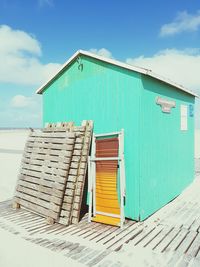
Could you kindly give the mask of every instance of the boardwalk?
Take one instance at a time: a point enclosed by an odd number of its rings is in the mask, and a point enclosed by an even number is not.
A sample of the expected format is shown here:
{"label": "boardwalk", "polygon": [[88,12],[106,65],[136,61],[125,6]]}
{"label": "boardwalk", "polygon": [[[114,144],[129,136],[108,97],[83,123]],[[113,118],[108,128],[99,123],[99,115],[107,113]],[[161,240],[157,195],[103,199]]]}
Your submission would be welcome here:
{"label": "boardwalk", "polygon": [[144,222],[139,223],[128,220],[123,230],[116,227],[94,223],[87,224],[87,214],[84,216],[79,224],[67,227],[59,224],[50,225],[46,225],[44,218],[23,209],[16,211],[11,208],[10,201],[0,203],[0,227],[26,240],[61,254],[65,257],[83,263],[87,266],[111,267],[118,266],[133,266],[134,262],[136,266],[200,266],[200,236],[199,232],[200,228],[200,179],[198,176],[193,184],[188,187],[186,191],[173,201],[167,205]]}

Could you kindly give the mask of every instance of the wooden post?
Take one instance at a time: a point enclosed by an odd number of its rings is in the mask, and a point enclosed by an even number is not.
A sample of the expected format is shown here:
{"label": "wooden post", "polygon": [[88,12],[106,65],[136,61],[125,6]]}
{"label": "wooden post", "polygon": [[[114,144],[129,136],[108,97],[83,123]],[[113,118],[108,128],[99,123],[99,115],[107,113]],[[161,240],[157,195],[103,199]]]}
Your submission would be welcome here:
{"label": "wooden post", "polygon": [[12,208],[15,209],[20,209],[21,207],[19,203],[15,202],[12,203]]}

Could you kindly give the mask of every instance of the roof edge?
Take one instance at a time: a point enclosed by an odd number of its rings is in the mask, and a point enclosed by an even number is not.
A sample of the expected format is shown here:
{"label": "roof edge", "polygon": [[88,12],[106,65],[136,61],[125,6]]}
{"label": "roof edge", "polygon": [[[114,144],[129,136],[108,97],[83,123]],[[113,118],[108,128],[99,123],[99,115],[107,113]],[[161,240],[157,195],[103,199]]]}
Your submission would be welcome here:
{"label": "roof edge", "polygon": [[101,61],[114,65],[118,66],[122,68],[137,72],[148,76],[153,78],[170,85],[195,97],[199,98],[199,96],[195,93],[181,85],[178,84],[166,78],[162,77],[148,69],[147,69],[140,67],[134,66],[112,59],[97,55],[93,53],[87,51],[81,50],[79,50],[73,54],[62,66],[50,79],[37,89],[36,93],[38,94],[42,94],[42,93],[49,84],[68,66],[80,55],[84,55]]}
{"label": "roof edge", "polygon": [[81,52],[81,50],[79,50],[73,54],[61,67],[54,75],[51,76],[49,80],[41,85],[36,91],[37,94],[42,94],[42,93],[48,85],[49,84],[65,69]]}

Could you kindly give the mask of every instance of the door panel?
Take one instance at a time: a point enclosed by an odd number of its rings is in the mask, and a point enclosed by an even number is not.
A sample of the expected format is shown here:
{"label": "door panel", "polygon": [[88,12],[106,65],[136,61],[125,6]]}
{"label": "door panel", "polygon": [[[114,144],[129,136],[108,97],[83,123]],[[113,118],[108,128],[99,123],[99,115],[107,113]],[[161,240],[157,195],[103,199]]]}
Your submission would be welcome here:
{"label": "door panel", "polygon": [[[114,215],[120,215],[120,206],[118,198],[117,187],[118,165],[118,160],[113,160],[111,161],[97,161],[96,164],[96,211],[99,212],[113,214],[113,216],[109,216],[97,214],[93,219],[93,221],[96,221],[115,225],[119,225],[120,221],[120,218],[115,218]],[[119,143],[118,138],[106,138],[102,139],[96,139],[96,157],[118,157]]]}

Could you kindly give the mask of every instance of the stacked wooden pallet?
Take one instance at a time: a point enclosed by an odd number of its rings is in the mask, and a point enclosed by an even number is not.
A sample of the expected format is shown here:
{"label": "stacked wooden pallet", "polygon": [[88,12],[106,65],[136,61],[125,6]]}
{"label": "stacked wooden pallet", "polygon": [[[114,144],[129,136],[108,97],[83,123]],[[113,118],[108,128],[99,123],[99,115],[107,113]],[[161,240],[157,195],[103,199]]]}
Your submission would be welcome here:
{"label": "stacked wooden pallet", "polygon": [[80,127],[72,127],[72,130],[75,135],[75,143],[70,166],[69,170],[69,174],[63,201],[60,218],[59,222],[67,225],[71,223],[77,223],[79,220],[81,208],[84,187],[85,183],[85,179],[87,167],[87,160],[89,153],[91,139],[93,124],[91,121],[83,121],[82,126]]}
{"label": "stacked wooden pallet", "polygon": [[87,167],[87,158],[89,154],[90,145],[91,141],[93,126],[93,121],[83,121],[81,126],[75,126],[72,122],[68,123],[54,124],[47,124],[44,130],[46,132],[58,132],[69,131],[75,133],[75,141],[74,148],[70,165],[68,178],[66,184],[66,189],[64,195],[59,221],[59,223],[63,224],[68,225],[72,223],[76,223],[79,221],[82,202],[83,192],[85,183],[85,179]]}
{"label": "stacked wooden pallet", "polygon": [[77,223],[79,220],[86,174],[87,166],[87,157],[89,152],[93,125],[92,121],[83,121],[82,125],[78,127],[73,125],[73,123],[52,124],[48,124],[43,131],[31,132],[26,145],[15,195],[14,200],[14,207],[18,209],[21,205],[46,217],[48,223],[52,223],[56,221],[66,225],[73,223]]}

